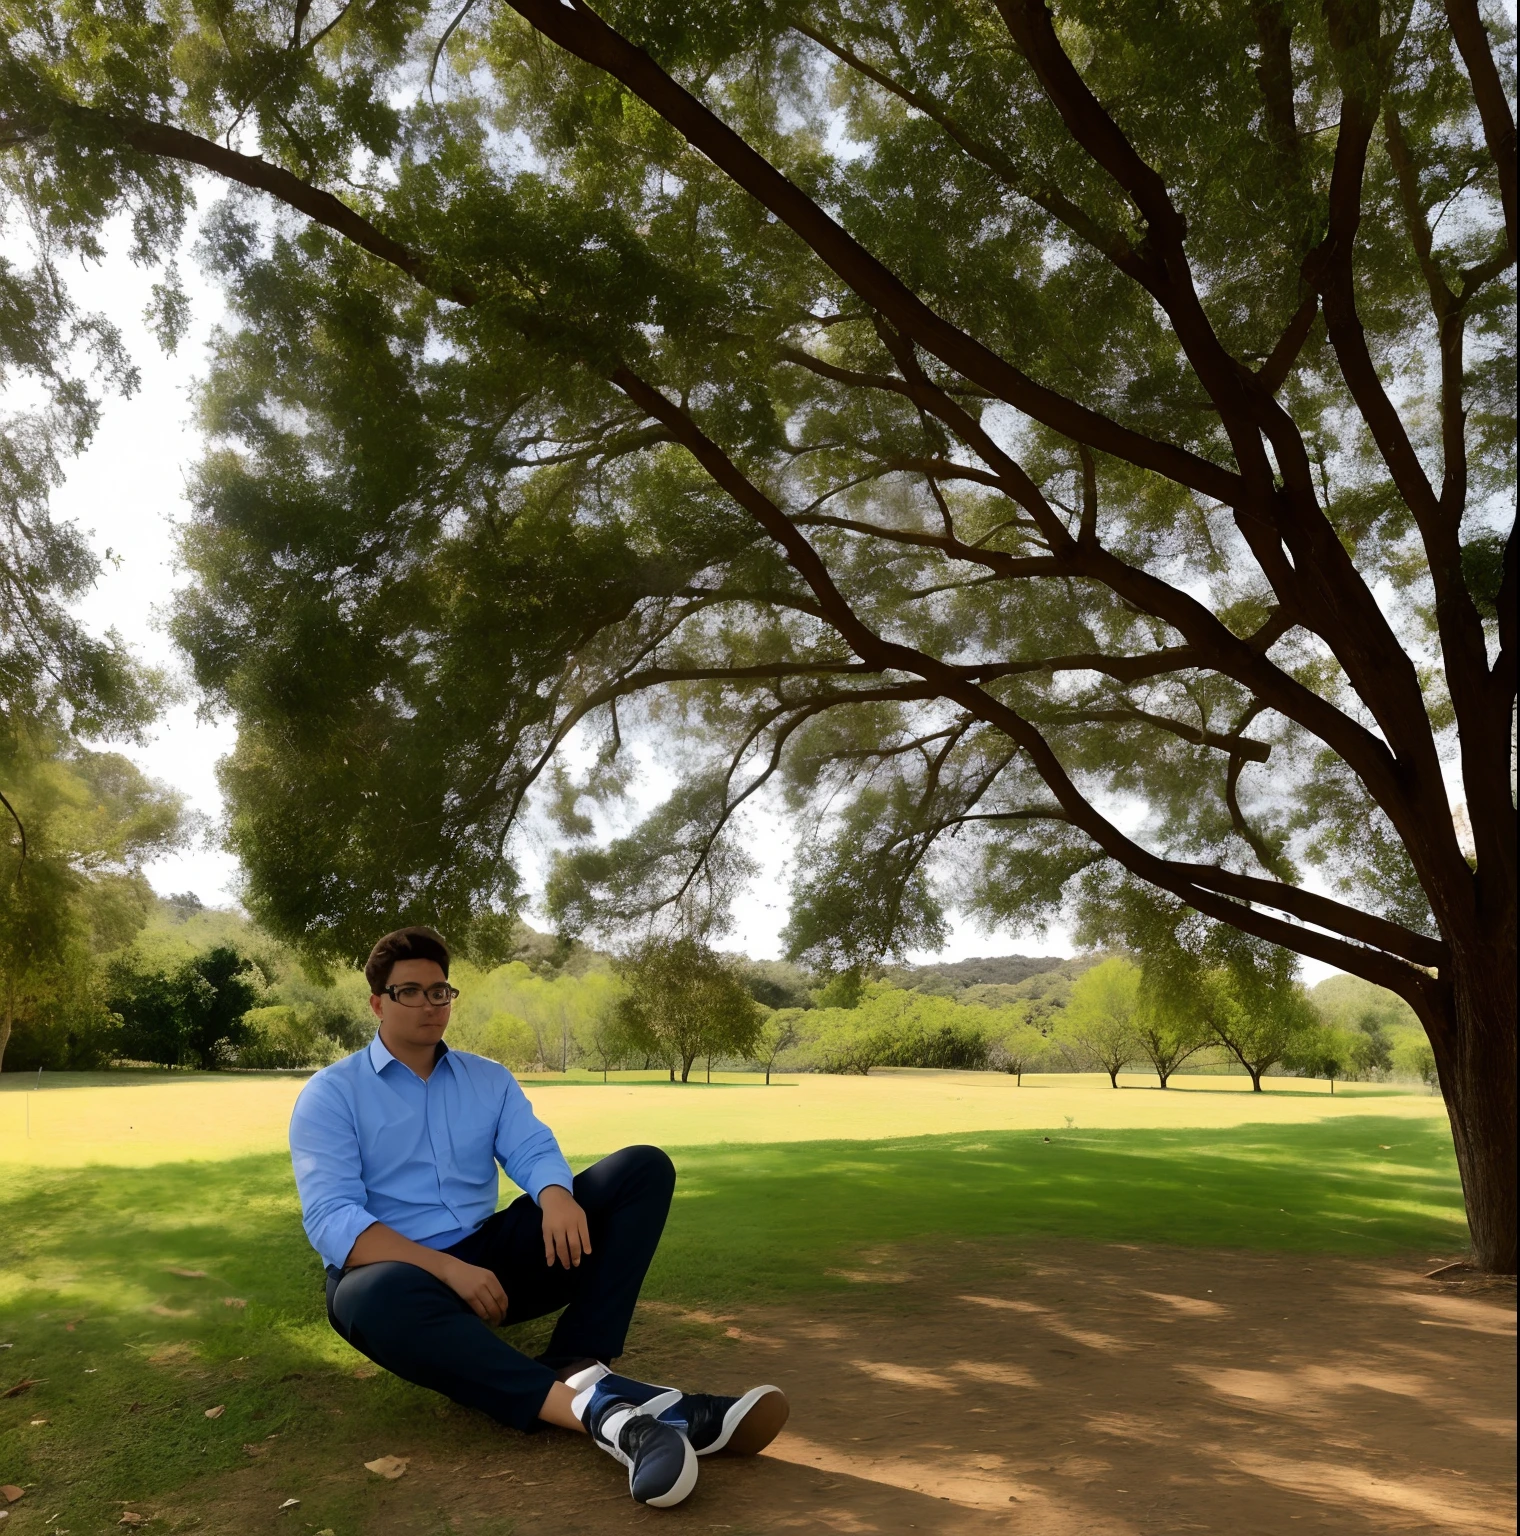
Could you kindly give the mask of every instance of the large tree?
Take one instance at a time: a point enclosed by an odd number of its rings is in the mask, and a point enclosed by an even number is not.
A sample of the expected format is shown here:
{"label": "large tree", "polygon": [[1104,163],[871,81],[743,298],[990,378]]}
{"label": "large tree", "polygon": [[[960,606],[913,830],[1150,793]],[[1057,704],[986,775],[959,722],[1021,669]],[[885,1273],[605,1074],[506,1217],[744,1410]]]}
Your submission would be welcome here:
{"label": "large tree", "polygon": [[680,744],[681,789],[603,873],[614,902],[673,911],[732,842],[735,807],[779,776],[809,833],[789,931],[798,956],[838,969],[940,934],[946,890],[990,920],[1027,924],[1121,880],[1399,992],[1425,1023],[1447,1095],[1478,1262],[1513,1271],[1516,1241],[1514,316],[1513,33],[1475,0],[1060,1],[980,0],[878,7],[847,0],[755,0],[716,10],[651,0],[380,6],[312,0],[180,9],[122,0],[75,8],[8,0],[0,118],[18,189],[56,242],[84,241],[126,206],[143,241],[166,252],[193,173],[237,184],[206,224],[205,251],[232,308],[202,401],[209,447],[186,551],[200,579],[177,621],[203,687],[241,726],[225,781],[256,911],[318,955],[359,953],[376,911],[456,922],[516,899],[511,830],[573,730],[601,734],[591,773],[551,785],[566,831],[589,830],[582,795],[617,791],[625,732],[651,722]]}

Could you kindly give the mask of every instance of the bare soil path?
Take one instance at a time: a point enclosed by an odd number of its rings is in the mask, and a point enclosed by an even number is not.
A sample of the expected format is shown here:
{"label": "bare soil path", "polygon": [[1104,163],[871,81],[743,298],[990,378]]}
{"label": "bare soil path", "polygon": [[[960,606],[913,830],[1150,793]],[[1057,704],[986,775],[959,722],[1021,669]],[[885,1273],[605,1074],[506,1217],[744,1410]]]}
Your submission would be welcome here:
{"label": "bare soil path", "polygon": [[[1030,1242],[860,1254],[848,1296],[713,1315],[651,1304],[642,1309],[624,1366],[632,1373],[723,1389],[767,1379],[785,1386],[794,1404],[791,1424],[766,1455],[754,1461],[705,1460],[697,1493],[677,1512],[643,1510],[628,1501],[620,1469],[582,1442],[557,1433],[520,1438],[460,1409],[420,1407],[408,1435],[359,1446],[350,1460],[319,1469],[298,1445],[258,1457],[233,1478],[208,1479],[152,1511],[169,1529],[314,1531],[300,1505],[276,1512],[297,1473],[312,1514],[340,1493],[357,1531],[587,1536],[649,1528],[743,1536],[787,1532],[1136,1536],[1171,1532],[1306,1533],[1434,1532],[1449,1536],[1515,1532],[1515,1295],[1512,1283],[1426,1281],[1420,1255],[1398,1265],[1304,1256]],[[388,1483],[363,1470],[359,1453],[408,1457],[406,1475]]]}

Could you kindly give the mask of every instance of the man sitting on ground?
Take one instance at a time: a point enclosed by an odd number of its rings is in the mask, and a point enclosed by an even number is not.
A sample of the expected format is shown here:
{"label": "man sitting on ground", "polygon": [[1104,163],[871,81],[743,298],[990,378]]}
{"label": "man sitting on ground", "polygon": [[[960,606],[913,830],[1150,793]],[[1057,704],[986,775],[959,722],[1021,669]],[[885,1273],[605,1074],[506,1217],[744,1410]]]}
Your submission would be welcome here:
{"label": "man sitting on ground", "polygon": [[[630,1492],[640,1502],[663,1507],[680,1503],[696,1484],[697,1457],[711,1453],[754,1454],[770,1443],[787,1419],[787,1400],[775,1386],[756,1387],[738,1398],[686,1393],[613,1374],[609,1364],[621,1353],[638,1294],[666,1220],[676,1175],[668,1155],[654,1146],[627,1147],[573,1176],[550,1130],[537,1119],[513,1074],[494,1061],[446,1047],[443,1039],[457,992],[448,982],[449,950],[433,930],[412,926],[379,940],[365,968],[379,1031],[369,1046],[316,1073],[300,1092],[289,1138],[307,1235],[326,1265],[328,1318],[339,1335],[387,1370],[524,1431],[546,1423],[585,1434],[629,1469]],[[562,1309],[545,1352],[529,1359],[493,1330]],[[497,1212],[497,1163],[527,1193]]]}

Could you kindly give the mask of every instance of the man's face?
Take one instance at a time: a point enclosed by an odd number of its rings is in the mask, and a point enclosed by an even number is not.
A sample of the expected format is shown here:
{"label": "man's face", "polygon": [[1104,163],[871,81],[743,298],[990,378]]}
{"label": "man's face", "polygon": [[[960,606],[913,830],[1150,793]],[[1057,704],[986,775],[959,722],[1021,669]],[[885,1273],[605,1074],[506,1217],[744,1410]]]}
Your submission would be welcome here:
{"label": "man's face", "polygon": [[[421,1007],[407,1006],[388,994],[370,996],[370,1007],[382,1024],[382,1032],[388,1041],[418,1047],[435,1045],[443,1036],[450,1020],[451,1006],[426,1003]],[[447,981],[441,966],[433,960],[409,959],[396,962],[391,969],[387,987],[396,990],[409,985],[429,988]]]}

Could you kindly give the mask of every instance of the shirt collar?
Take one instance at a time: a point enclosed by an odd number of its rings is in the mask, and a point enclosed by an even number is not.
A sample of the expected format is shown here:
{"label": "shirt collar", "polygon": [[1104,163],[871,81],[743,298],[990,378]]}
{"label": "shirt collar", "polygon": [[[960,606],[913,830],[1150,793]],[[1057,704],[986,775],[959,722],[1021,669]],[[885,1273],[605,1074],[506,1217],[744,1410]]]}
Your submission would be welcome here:
{"label": "shirt collar", "polygon": [[[378,1030],[368,1049],[368,1055],[373,1068],[377,1075],[381,1074],[386,1066],[392,1063],[400,1064],[384,1043]],[[449,1055],[449,1048],[444,1040],[440,1040],[437,1045],[435,1055],[435,1067],[444,1063]]]}

